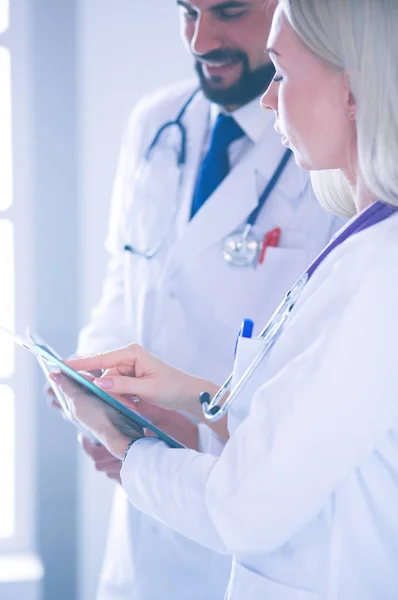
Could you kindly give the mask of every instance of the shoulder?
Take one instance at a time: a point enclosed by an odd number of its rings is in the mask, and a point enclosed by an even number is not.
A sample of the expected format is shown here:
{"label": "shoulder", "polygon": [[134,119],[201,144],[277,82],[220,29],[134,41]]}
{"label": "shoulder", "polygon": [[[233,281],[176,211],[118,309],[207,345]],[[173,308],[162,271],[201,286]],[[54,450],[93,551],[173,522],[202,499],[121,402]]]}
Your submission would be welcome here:
{"label": "shoulder", "polygon": [[319,301],[322,296],[330,308],[330,301],[333,297],[339,305],[336,298],[343,299],[344,306],[365,300],[378,306],[380,302],[386,309],[388,305],[392,310],[398,299],[398,213],[384,221],[353,235],[347,240],[330,253],[315,272],[308,285],[304,297],[316,296]]}
{"label": "shoulder", "polygon": [[289,360],[300,360],[300,356],[306,357],[309,371],[315,372],[315,368],[325,356],[329,356],[328,364],[336,373],[343,369],[342,360],[349,366],[356,360],[361,359],[361,371],[371,375],[372,364],[386,353],[394,354],[398,337],[398,321],[396,317],[398,302],[398,214],[384,221],[352,236],[328,255],[306,285],[285,327],[280,343],[275,345],[268,367],[270,375],[274,375]]}
{"label": "shoulder", "polygon": [[396,278],[392,276],[397,273],[398,267],[398,212],[387,219],[352,236],[343,244],[339,248],[339,253],[336,257],[336,262],[346,277],[356,275],[349,269],[355,264],[358,275],[368,274],[367,280],[371,275],[375,276],[379,273],[384,273],[391,272],[391,280]]}

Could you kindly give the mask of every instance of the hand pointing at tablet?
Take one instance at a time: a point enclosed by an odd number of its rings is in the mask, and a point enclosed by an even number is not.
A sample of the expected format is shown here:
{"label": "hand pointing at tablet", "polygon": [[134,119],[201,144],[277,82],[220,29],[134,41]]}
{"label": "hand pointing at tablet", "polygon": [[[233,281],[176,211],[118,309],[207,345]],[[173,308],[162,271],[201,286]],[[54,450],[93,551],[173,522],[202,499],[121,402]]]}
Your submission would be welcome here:
{"label": "hand pointing at tablet", "polygon": [[[98,403],[95,398],[77,386],[66,377],[59,374],[51,375],[67,397],[70,409],[75,419],[79,421],[83,426],[91,430],[94,434],[108,449],[115,457],[122,458],[125,449],[133,438],[122,434],[112,422],[112,418],[107,409],[106,405]],[[197,425],[183,415],[177,412],[163,409],[142,400],[137,402],[118,396],[118,400],[123,402],[128,408],[140,414],[166,433],[187,447],[197,449],[198,437]],[[146,435],[155,435],[148,430],[144,430]],[[135,439],[140,439],[141,435],[137,434]]]}

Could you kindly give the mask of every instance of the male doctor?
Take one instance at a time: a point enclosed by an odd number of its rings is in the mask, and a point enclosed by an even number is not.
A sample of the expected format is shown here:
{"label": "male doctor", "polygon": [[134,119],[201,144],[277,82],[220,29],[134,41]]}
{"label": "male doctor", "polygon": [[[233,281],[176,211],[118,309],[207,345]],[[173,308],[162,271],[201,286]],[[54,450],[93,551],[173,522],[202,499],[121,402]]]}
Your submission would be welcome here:
{"label": "male doctor", "polygon": [[[107,350],[136,341],[178,368],[221,383],[229,372],[236,338],[242,318],[253,318],[257,335],[287,290],[335,231],[339,223],[321,209],[311,192],[306,174],[296,167],[294,160],[288,160],[256,219],[251,233],[261,245],[266,239],[264,261],[257,254],[248,266],[237,266],[231,256],[230,235],[243,230],[286,153],[273,126],[273,115],[262,112],[258,99],[275,74],[264,49],[276,2],[269,0],[177,0],[182,37],[194,60],[200,91],[194,94],[197,81],[169,88],[142,100],[132,113],[117,172],[108,239],[109,261],[101,301],[80,336],[78,354],[85,355]],[[222,600],[230,569],[230,559],[211,552],[182,537],[132,508],[119,485],[116,491],[105,562],[96,600]],[[167,430],[188,444],[209,451],[206,425],[197,426],[182,415],[167,415],[175,420]],[[117,480],[121,463],[85,439],[84,446],[99,468]],[[180,125],[165,129],[153,145],[154,138],[165,123],[178,119]],[[184,148],[181,139],[181,126],[186,137]]]}

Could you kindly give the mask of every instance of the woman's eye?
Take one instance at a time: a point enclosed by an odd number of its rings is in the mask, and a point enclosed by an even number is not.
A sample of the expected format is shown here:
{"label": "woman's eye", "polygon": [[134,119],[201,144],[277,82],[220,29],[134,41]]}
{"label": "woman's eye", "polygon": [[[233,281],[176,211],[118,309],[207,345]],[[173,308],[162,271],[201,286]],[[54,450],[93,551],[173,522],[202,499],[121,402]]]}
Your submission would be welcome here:
{"label": "woman's eye", "polygon": [[282,81],[283,77],[282,79],[282,76],[276,74],[273,79],[274,82],[278,82]]}

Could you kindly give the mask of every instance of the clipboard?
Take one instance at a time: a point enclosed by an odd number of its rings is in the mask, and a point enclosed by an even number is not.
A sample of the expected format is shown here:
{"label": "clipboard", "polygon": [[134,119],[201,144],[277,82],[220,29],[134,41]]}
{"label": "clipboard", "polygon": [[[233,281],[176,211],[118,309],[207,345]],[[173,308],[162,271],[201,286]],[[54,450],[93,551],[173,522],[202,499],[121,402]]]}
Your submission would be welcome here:
{"label": "clipboard", "polygon": [[[10,335],[18,345],[34,354],[53,389],[57,387],[55,383],[49,376],[53,370],[60,371],[72,383],[77,386],[78,390],[86,393],[89,400],[98,402],[114,426],[126,437],[137,438],[144,437],[144,429],[148,429],[172,448],[185,448],[185,446],[157,427],[142,415],[131,410],[123,404],[88,380],[82,375],[64,363],[57,353],[45,342],[34,334],[30,333],[27,339],[0,326],[0,332]],[[66,401],[61,392],[58,388],[57,398],[63,408]],[[69,407],[66,405],[66,415],[70,414]]]}

